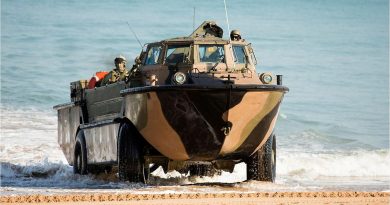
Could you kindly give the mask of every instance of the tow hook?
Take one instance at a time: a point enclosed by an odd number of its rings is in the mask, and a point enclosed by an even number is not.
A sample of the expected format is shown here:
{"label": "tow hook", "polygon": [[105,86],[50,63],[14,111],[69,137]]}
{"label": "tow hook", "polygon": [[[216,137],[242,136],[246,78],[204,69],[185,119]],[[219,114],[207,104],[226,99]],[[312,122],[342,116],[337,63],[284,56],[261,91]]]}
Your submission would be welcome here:
{"label": "tow hook", "polygon": [[224,134],[226,136],[228,136],[231,130],[232,124],[230,121],[227,121],[225,126],[222,127],[221,130]]}

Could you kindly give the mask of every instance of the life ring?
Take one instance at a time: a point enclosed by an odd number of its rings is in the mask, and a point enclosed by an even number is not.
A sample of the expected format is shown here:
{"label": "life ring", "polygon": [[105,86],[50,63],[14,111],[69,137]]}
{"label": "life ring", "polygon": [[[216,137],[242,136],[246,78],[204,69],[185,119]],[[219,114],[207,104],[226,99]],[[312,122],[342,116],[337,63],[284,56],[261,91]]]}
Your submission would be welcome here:
{"label": "life ring", "polygon": [[94,76],[90,79],[88,85],[88,89],[92,89],[95,88],[96,84],[104,78],[108,73],[109,72],[103,71],[99,71],[101,72],[96,72]]}

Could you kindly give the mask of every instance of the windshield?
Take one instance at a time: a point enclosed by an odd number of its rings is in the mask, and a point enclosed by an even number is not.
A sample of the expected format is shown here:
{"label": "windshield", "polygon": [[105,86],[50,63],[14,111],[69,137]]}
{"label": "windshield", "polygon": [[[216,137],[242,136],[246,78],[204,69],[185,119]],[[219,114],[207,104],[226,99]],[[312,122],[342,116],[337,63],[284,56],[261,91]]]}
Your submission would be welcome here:
{"label": "windshield", "polygon": [[246,64],[246,58],[245,53],[244,46],[238,45],[234,45],[233,48],[235,60],[235,63],[242,64]]}
{"label": "windshield", "polygon": [[190,46],[188,45],[169,45],[167,50],[165,62],[168,64],[185,62],[187,61],[189,56],[190,50]]}
{"label": "windshield", "polygon": [[145,63],[146,65],[150,65],[157,64],[158,62],[159,56],[161,52],[161,46],[155,46],[151,47],[148,51],[147,56]]}
{"label": "windshield", "polygon": [[199,45],[199,52],[200,62],[224,62],[224,49],[223,45]]}

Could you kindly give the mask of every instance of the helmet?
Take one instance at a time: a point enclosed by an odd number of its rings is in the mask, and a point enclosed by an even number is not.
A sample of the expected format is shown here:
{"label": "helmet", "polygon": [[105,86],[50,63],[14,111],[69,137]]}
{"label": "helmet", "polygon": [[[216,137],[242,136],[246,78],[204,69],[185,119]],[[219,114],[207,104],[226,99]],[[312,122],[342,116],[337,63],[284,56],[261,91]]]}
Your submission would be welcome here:
{"label": "helmet", "polygon": [[241,36],[239,30],[232,30],[230,34],[230,38],[233,40],[240,40],[241,38]]}
{"label": "helmet", "polygon": [[240,34],[239,30],[232,30],[231,33],[231,35],[240,35]]}
{"label": "helmet", "polygon": [[127,62],[126,58],[124,56],[120,55],[119,56],[115,58],[114,62],[116,63]]}

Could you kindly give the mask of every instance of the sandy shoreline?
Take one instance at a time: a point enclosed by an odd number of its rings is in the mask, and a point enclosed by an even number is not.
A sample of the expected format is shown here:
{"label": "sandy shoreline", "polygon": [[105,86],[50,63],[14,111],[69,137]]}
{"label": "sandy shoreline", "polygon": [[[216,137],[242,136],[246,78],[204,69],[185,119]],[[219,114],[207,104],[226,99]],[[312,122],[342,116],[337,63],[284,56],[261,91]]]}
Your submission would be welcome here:
{"label": "sandy shoreline", "polygon": [[197,193],[143,194],[124,193],[116,194],[104,194],[100,193],[96,194],[92,194],[42,195],[42,194],[15,196],[0,196],[0,203],[3,204],[65,204],[167,204],[171,205],[198,204],[281,204],[390,204],[390,192],[335,192],[329,191],[327,192],[269,192],[247,193]]}

